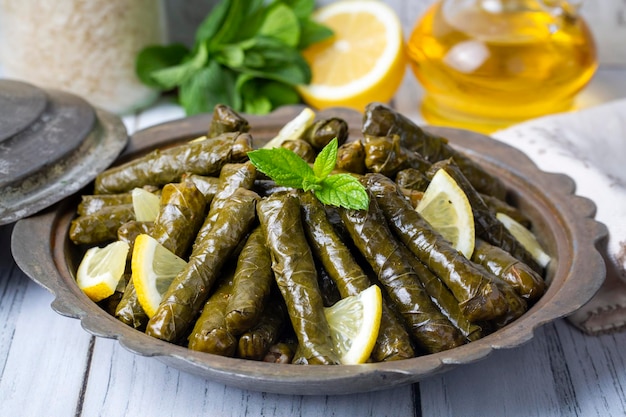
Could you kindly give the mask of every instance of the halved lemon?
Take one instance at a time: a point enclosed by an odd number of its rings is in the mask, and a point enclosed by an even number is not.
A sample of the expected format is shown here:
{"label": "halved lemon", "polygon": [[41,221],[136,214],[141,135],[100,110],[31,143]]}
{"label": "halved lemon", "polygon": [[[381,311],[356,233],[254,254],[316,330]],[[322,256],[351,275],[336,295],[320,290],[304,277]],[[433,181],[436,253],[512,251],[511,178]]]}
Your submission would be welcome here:
{"label": "halved lemon", "polygon": [[497,213],[496,216],[525,249],[530,253],[533,258],[541,267],[545,268],[551,260],[551,258],[544,250],[533,233],[521,224],[509,216],[503,213]]}
{"label": "halved lemon", "polygon": [[134,188],[131,193],[132,197],[132,202],[135,214],[136,221],[147,222],[154,221],[158,215],[160,206],[160,197],[142,188]]}
{"label": "halved lemon", "polygon": [[471,258],[475,244],[475,229],[473,212],[467,196],[450,175],[445,170],[439,169],[433,177],[416,209],[426,221],[468,259]]}
{"label": "halved lemon", "polygon": [[394,10],[382,1],[370,0],[354,0],[333,2],[316,10],[313,15],[314,20],[330,28],[335,33],[329,40],[314,44],[303,51],[303,56],[311,67],[312,77],[310,84],[298,86],[298,91],[306,103],[318,109],[334,106],[350,107],[362,112],[366,105],[374,101],[388,102],[396,92],[405,74],[406,64],[402,26]]}
{"label": "halved lemon", "polygon": [[161,301],[164,294],[175,277],[186,266],[186,261],[174,254],[149,235],[145,234],[141,234],[136,238],[131,261],[132,271],[131,278],[135,287],[138,300],[148,317],[152,317],[155,313]]}
{"label": "halved lemon", "polygon": [[382,314],[382,297],[380,287],[373,285],[358,294],[344,298],[330,307],[324,308],[325,315],[331,330],[331,336],[342,364],[355,364],[364,363],[369,358],[377,338]]}
{"label": "halved lemon", "polygon": [[78,268],[76,281],[79,288],[92,300],[97,302],[109,297],[114,293],[124,273],[129,246],[126,242],[118,241],[111,243],[104,247],[94,247],[87,250]]}

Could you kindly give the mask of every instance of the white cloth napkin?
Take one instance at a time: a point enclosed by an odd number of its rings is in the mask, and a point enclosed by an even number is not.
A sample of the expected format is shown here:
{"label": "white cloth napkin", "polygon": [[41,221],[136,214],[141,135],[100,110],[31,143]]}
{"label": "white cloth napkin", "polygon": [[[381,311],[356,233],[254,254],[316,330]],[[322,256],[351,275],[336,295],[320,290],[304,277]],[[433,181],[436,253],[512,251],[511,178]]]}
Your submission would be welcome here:
{"label": "white cloth napkin", "polygon": [[593,299],[580,311],[570,316],[572,322],[584,331],[593,334],[626,329],[626,100],[618,100],[587,109],[554,115],[531,120],[494,133],[493,137],[523,151],[544,171],[564,173],[576,181],[576,194],[591,199],[597,206],[596,219],[606,225],[609,231],[609,239],[604,257],[607,264],[607,278],[604,286]]}

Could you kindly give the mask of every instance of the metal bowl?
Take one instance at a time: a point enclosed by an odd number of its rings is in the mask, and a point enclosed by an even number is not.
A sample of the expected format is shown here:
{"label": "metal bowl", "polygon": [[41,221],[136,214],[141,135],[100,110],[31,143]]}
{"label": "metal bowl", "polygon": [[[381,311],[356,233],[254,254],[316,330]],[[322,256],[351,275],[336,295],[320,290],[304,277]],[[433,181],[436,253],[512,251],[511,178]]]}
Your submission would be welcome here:
{"label": "metal bowl", "polygon": [[[532,219],[539,240],[553,258],[546,273],[549,287],[545,295],[520,318],[507,326],[477,341],[447,351],[395,362],[344,366],[306,366],[273,364],[218,356],[194,351],[153,338],[118,321],[86,297],[76,285],[74,274],[80,261],[78,252],[68,238],[68,229],[75,212],[78,196],[71,197],[37,216],[21,220],[15,226],[12,239],[12,249],[16,262],[27,275],[54,294],[53,309],[60,314],[80,319],[85,330],[97,336],[117,339],[122,346],[136,354],[153,357],[178,369],[200,375],[217,382],[245,389],[286,394],[341,394],[379,390],[413,382],[485,358],[494,350],[517,347],[531,339],[535,328],[556,319],[569,315],[590,300],[605,279],[605,264],[595,245],[608,234],[604,225],[593,220],[595,206],[591,201],[574,194],[575,184],[568,176],[541,172],[532,161],[518,150],[481,134],[443,127],[425,127],[428,131],[448,138],[453,146],[479,161],[489,171],[502,179],[510,189],[516,205]],[[211,115],[200,115],[155,126],[135,134],[121,160],[167,145],[204,134],[210,122]],[[287,107],[265,117],[248,116],[255,140],[267,140],[300,111],[300,107]],[[357,138],[361,122],[359,113],[341,109],[323,111],[320,116],[337,115],[347,120]]]}

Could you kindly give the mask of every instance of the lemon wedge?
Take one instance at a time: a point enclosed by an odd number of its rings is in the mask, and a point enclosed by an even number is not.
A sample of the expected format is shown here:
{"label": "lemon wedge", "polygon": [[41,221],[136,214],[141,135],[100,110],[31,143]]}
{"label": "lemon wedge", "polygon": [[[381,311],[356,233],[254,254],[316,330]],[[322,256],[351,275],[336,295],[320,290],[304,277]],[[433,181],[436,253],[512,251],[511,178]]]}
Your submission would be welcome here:
{"label": "lemon wedge", "polygon": [[132,271],[131,278],[135,287],[138,301],[148,317],[152,317],[155,313],[159,305],[164,294],[175,277],[186,266],[186,261],[174,254],[149,235],[145,234],[141,234],[136,238],[131,261]]}
{"label": "lemon wedge", "polygon": [[369,358],[377,338],[382,314],[382,297],[380,287],[373,285],[358,294],[344,298],[333,305],[324,309],[325,315],[331,330],[331,336],[342,364],[356,364],[363,363]]}
{"label": "lemon wedge", "polygon": [[468,259],[470,259],[475,247],[475,229],[473,212],[469,201],[466,195],[453,178],[445,170],[439,169],[433,177],[416,209],[426,221]]}
{"label": "lemon wedge", "polygon": [[312,17],[317,22],[330,28],[334,34],[329,40],[314,44],[302,52],[311,69],[312,77],[310,84],[298,86],[298,90],[304,101],[313,107],[319,109],[335,106],[341,106],[363,111],[366,105],[374,101],[387,102],[393,97],[405,74],[406,64],[402,26],[394,10],[382,1],[370,0],[354,0],[333,2],[316,10]]}
{"label": "lemon wedge", "polygon": [[118,241],[111,243],[104,247],[94,247],[87,250],[78,268],[76,280],[79,288],[92,300],[97,302],[109,297],[114,293],[124,273],[129,246],[126,242]]}
{"label": "lemon wedge", "polygon": [[496,216],[525,249],[528,251],[533,258],[541,267],[545,268],[551,260],[551,258],[544,250],[533,233],[521,224],[509,216],[503,213],[497,213]]}
{"label": "lemon wedge", "polygon": [[264,147],[268,149],[280,147],[284,141],[300,138],[304,133],[313,123],[315,119],[315,112],[309,108],[304,108],[296,117],[285,124],[279,131],[276,136],[269,141],[267,143]]}
{"label": "lemon wedge", "polygon": [[159,212],[160,204],[160,198],[156,195],[142,188],[134,188],[131,193],[132,197],[132,202],[136,220],[143,222],[150,222],[155,220]]}

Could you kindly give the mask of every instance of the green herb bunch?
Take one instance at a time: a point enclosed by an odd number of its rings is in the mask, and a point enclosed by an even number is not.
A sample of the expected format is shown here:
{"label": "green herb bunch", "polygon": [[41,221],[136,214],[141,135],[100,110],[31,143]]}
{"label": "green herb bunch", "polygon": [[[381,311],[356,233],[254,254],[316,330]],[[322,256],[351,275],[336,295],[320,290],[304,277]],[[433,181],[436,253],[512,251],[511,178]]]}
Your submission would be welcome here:
{"label": "green herb bunch", "polygon": [[312,44],[332,36],[332,31],[310,19],[315,5],[313,0],[222,0],[211,11],[197,29],[192,50],[181,44],[147,47],[139,53],[136,64],[137,75],[144,84],[165,91],[177,88],[178,99],[188,115],[211,111],[217,103],[228,105],[237,111],[253,114],[264,114],[282,105],[300,103],[300,97],[295,86],[310,83],[311,71],[300,51]]}
{"label": "green herb bunch", "polygon": [[336,165],[338,142],[335,138],[319,152],[312,167],[294,152],[286,148],[259,149],[248,153],[249,159],[256,168],[274,180],[278,185],[310,191],[324,204],[352,209],[361,210],[367,209],[369,205],[369,197],[365,188],[354,176],[345,173],[331,174]]}

